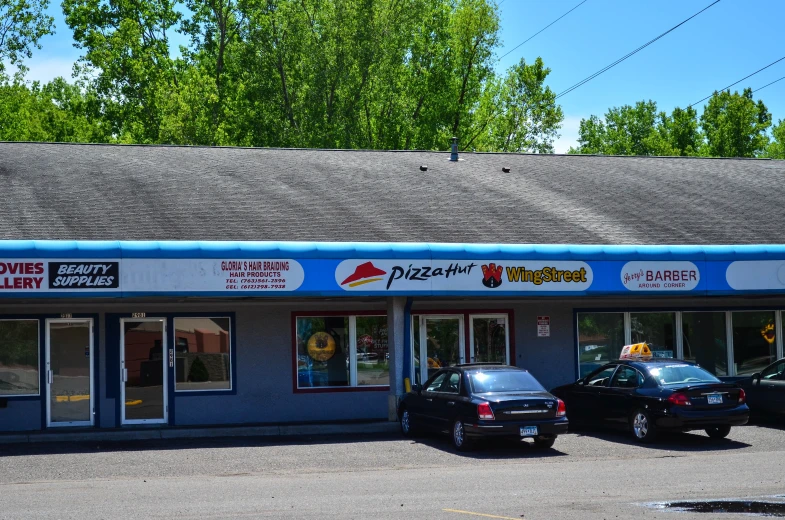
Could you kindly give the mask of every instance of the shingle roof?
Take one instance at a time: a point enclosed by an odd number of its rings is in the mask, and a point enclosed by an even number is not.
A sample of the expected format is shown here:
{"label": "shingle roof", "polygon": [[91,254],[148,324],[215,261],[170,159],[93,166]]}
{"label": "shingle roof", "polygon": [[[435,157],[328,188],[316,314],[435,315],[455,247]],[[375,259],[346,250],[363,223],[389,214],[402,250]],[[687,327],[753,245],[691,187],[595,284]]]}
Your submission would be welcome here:
{"label": "shingle roof", "polygon": [[36,143],[0,143],[0,178],[3,203],[0,209],[0,239],[208,240],[267,240],[583,244],[761,244],[785,242],[785,161],[719,159],[577,156],[461,153],[461,162],[448,162],[449,153],[46,144]]}

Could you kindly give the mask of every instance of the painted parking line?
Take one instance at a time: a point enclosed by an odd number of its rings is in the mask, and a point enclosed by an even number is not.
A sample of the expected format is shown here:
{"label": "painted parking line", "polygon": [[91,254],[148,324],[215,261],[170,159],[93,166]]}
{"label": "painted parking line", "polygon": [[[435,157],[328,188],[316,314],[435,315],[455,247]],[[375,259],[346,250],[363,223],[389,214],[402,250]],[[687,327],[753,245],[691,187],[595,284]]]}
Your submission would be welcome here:
{"label": "painted parking line", "polygon": [[488,518],[491,518],[507,520],[520,520],[520,518],[509,517],[480,513],[461,510],[451,509],[443,509],[443,511],[461,514],[477,516]]}

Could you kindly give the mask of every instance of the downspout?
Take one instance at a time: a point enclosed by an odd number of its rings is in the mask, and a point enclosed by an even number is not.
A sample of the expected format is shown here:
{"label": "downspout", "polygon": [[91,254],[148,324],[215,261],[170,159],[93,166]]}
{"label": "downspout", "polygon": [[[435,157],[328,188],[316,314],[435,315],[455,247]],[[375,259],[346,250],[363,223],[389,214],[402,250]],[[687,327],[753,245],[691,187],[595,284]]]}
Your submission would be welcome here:
{"label": "downspout", "polygon": [[[411,370],[412,362],[411,319],[411,310],[413,302],[413,297],[407,297],[404,312],[404,354],[403,358],[404,362],[403,370],[401,372],[404,379],[404,387],[407,392],[410,390],[412,377]],[[407,386],[406,384],[407,379],[411,383]]]}

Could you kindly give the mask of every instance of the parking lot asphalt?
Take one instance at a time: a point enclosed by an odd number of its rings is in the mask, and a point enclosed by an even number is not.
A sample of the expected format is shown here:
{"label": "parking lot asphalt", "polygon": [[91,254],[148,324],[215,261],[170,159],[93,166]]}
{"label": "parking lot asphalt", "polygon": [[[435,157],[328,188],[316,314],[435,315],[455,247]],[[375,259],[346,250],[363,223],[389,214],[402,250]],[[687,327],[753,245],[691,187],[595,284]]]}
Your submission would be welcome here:
{"label": "parking lot asphalt", "polygon": [[232,438],[50,445],[19,445],[0,447],[0,518],[181,518],[398,518],[477,519],[481,518],[572,519],[655,518],[672,519],[751,518],[747,516],[673,512],[658,509],[654,503],[692,499],[751,498],[785,494],[785,425],[757,424],[733,429],[728,439],[712,440],[702,433],[665,436],[655,445],[640,446],[625,434],[587,431],[561,436],[552,450],[541,451],[515,442],[492,442],[466,454],[454,452],[448,439],[432,435],[408,441],[396,435],[303,437],[294,439]]}

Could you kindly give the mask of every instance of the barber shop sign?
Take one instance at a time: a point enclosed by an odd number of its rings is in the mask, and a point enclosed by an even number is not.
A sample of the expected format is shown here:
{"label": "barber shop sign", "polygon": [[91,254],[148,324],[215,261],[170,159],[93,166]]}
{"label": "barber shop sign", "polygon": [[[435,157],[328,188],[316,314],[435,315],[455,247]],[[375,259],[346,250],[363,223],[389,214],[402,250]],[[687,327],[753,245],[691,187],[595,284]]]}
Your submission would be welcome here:
{"label": "barber shop sign", "polygon": [[677,261],[649,262],[633,261],[625,264],[621,271],[621,281],[625,288],[631,291],[689,291],[695,289],[700,281],[700,271],[694,263],[686,261]]}

